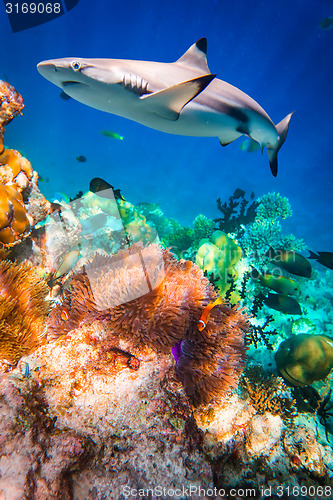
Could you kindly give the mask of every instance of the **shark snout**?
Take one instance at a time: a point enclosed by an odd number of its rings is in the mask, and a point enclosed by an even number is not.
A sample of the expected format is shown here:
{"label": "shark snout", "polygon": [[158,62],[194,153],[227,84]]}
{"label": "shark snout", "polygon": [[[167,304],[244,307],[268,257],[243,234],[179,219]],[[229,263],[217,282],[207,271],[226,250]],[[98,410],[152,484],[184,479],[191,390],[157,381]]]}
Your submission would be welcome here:
{"label": "shark snout", "polygon": [[49,60],[41,62],[37,65],[37,69],[40,74],[45,78],[53,83],[59,87],[63,88],[68,82],[77,81],[77,79],[73,77],[73,72],[68,68],[64,65],[60,65],[55,61]]}
{"label": "shark snout", "polygon": [[55,79],[56,79],[55,75],[58,71],[58,69],[56,65],[50,62],[42,62],[37,65],[37,69],[40,74],[45,78],[55,83]]}

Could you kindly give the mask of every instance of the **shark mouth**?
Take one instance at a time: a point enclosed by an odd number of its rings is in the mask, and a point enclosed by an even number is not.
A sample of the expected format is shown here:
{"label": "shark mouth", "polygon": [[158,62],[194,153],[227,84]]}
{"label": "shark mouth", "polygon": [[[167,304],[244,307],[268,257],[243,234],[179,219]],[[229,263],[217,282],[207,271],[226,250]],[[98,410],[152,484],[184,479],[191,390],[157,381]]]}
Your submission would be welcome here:
{"label": "shark mouth", "polygon": [[71,87],[77,85],[83,85],[87,86],[87,85],[81,82],[77,81],[63,81],[62,84],[63,87],[68,88],[66,87]]}

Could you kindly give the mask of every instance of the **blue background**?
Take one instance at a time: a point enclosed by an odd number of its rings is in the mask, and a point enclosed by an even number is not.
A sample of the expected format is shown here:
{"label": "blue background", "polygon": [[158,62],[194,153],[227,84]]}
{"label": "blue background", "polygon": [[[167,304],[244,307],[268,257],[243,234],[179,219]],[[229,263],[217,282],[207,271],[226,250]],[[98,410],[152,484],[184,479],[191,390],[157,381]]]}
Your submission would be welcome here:
{"label": "blue background", "polygon": [[[290,198],[294,216],[283,223],[285,230],[305,239],[309,248],[316,250],[333,250],[332,217],[333,83],[333,30],[324,31],[318,26],[322,19],[333,14],[333,2],[329,0],[252,0],[156,2],[81,0],[74,9],[57,19],[43,25],[13,34],[2,4],[0,15],[0,78],[7,80],[23,95],[25,107],[22,117],[17,117],[7,128],[5,144],[24,153],[42,177],[50,180],[39,183],[41,190],[48,197],[59,191],[73,197],[79,189],[87,191],[91,177],[103,177],[116,187],[121,188],[126,198],[135,203],[142,201],[158,203],[167,215],[188,224],[201,212],[213,218],[219,216],[215,199],[227,200],[237,187],[259,196],[272,190]],[[208,64],[211,71],[253,97],[267,112],[275,123],[294,110],[287,139],[279,154],[279,173],[276,179],[271,175],[266,151],[247,153],[240,150],[241,139],[225,148],[221,147],[217,138],[196,138],[167,135],[121,118],[89,108],[73,100],[65,101],[59,97],[60,89],[38,75],[35,64],[46,59],[73,56],[139,59],[169,62],[176,60],[199,38],[204,36],[208,38]],[[105,128],[124,136],[124,141],[111,139],[100,134]],[[75,158],[81,154],[87,157],[86,163],[79,163]]]}

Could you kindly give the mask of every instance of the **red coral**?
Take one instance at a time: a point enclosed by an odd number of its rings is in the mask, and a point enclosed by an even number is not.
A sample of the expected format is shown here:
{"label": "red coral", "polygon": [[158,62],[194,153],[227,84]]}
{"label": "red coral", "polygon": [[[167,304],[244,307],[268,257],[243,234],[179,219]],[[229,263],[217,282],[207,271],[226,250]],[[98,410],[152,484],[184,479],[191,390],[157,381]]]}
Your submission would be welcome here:
{"label": "red coral", "polygon": [[[148,346],[159,352],[168,353],[177,343],[181,343],[181,355],[177,363],[177,373],[191,399],[195,405],[208,402],[214,397],[218,397],[236,385],[245,360],[245,334],[248,328],[246,316],[240,311],[225,304],[216,306],[212,311],[206,329],[198,332],[197,325],[203,310],[208,303],[217,297],[214,288],[204,276],[200,268],[189,261],[177,261],[170,252],[163,250],[157,245],[149,245],[143,249],[145,257],[145,276],[158,283],[156,287],[146,293],[147,282],[142,279],[143,271],[140,265],[129,265],[125,258],[126,251],[119,252],[116,256],[103,257],[99,255],[84,269],[72,277],[69,288],[65,290],[63,303],[54,309],[49,317],[48,325],[49,337],[54,338],[75,328],[83,321],[88,322],[98,319],[106,321],[113,336],[132,342],[135,347]],[[164,279],[160,280],[162,269],[156,264],[163,255]],[[139,245],[132,245],[130,254],[134,255],[141,252]],[[128,300],[134,292],[137,299]],[[63,314],[64,308],[67,314]]]}

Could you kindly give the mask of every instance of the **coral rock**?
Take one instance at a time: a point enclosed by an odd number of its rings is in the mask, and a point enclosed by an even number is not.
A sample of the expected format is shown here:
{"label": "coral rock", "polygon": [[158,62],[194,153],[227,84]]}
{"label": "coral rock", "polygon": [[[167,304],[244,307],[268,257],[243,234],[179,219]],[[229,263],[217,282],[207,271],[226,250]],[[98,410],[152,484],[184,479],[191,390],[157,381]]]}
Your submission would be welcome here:
{"label": "coral rock", "polygon": [[269,413],[262,415],[256,415],[251,419],[247,433],[248,437],[246,444],[246,450],[249,455],[261,456],[270,454],[273,447],[279,444],[282,431],[284,427],[282,419],[279,415],[273,415]]}
{"label": "coral rock", "polygon": [[24,106],[22,97],[11,85],[4,81],[0,80],[0,153],[2,153],[3,147],[3,142],[4,128],[15,116],[21,112]]}
{"label": "coral rock", "polygon": [[19,243],[29,235],[31,230],[35,224],[45,218],[50,207],[50,203],[39,192],[37,183],[38,175],[33,169],[29,161],[25,158],[16,150],[4,149],[3,144],[4,127],[24,108],[22,98],[14,88],[7,83],[0,80],[0,251],[2,256],[6,254],[6,248],[11,247]]}

